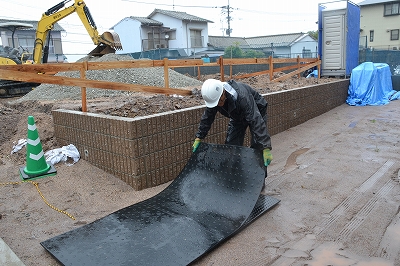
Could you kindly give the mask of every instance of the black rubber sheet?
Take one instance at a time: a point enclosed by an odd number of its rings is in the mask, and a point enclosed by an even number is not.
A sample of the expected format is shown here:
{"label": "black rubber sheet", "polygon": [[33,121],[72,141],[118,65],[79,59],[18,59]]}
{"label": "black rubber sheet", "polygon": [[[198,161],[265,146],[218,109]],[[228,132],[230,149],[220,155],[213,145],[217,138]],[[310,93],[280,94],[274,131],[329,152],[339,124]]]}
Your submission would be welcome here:
{"label": "black rubber sheet", "polygon": [[249,224],[255,219],[278,203],[277,199],[260,194],[264,179],[264,167],[261,153],[256,150],[239,146],[221,145],[202,143],[178,176],[168,187],[158,194],[146,200],[124,208],[91,223],[47,240],[40,244],[63,265],[187,265],[195,261]]}

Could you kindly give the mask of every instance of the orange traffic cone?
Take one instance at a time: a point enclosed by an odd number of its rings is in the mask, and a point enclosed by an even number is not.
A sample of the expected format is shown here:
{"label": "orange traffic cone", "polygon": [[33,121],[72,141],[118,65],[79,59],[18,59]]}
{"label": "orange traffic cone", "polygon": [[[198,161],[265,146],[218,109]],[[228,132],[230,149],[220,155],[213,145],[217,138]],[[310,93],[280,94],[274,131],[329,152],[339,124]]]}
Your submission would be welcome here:
{"label": "orange traffic cone", "polygon": [[56,175],[56,170],[53,165],[49,164],[46,162],[42,146],[37,130],[33,116],[28,116],[28,135],[26,149],[26,166],[20,168],[20,176],[22,180],[30,180]]}

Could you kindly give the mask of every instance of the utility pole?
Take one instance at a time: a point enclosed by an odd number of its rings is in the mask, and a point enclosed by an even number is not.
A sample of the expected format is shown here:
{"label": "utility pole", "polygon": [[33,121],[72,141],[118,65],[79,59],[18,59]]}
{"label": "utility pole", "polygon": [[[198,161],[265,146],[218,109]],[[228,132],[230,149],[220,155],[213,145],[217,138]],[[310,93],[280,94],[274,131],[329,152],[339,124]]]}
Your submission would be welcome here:
{"label": "utility pole", "polygon": [[222,8],[222,12],[223,14],[227,13],[227,18],[226,16],[228,27],[226,30],[226,33],[229,37],[232,31],[231,27],[230,26],[230,22],[232,19],[230,13],[231,15],[231,8],[229,4],[229,0],[228,0],[228,4],[229,5],[220,7]]}

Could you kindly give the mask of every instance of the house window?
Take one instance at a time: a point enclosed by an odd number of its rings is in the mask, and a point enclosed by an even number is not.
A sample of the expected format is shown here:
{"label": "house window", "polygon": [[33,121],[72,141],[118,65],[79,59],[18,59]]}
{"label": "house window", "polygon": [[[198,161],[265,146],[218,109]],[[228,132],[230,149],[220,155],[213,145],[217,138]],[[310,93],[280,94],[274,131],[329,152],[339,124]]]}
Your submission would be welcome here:
{"label": "house window", "polygon": [[195,30],[191,29],[190,31],[191,47],[203,47],[202,43],[201,30]]}
{"label": "house window", "polygon": [[399,2],[395,2],[393,3],[385,4],[384,7],[384,16],[397,15],[399,14],[399,8],[400,4]]}
{"label": "house window", "polygon": [[395,29],[397,30],[391,30],[390,39],[391,40],[399,40],[399,29]]}
{"label": "house window", "polygon": [[176,32],[174,29],[173,31],[169,31],[165,33],[165,34],[169,36],[169,38],[167,39],[172,40],[176,40]]}
{"label": "house window", "polygon": [[373,42],[374,40],[374,30],[371,30],[370,33],[370,42]]}
{"label": "house window", "polygon": [[302,53],[302,57],[305,58],[312,58],[312,53],[310,49],[307,49],[303,48]]}
{"label": "house window", "polygon": [[149,33],[148,34],[148,45],[147,49],[151,50],[152,49],[160,48],[161,41],[160,36],[160,34],[156,32],[151,32]]}

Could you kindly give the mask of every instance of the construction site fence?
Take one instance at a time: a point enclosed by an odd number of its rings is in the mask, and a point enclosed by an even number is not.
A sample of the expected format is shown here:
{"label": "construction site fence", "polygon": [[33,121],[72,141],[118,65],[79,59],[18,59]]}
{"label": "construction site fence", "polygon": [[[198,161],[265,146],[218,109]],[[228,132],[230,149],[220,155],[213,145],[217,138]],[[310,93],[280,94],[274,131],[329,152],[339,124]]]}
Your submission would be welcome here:
{"label": "construction site fence", "polygon": [[396,66],[400,66],[400,50],[382,49],[364,49],[359,51],[359,63],[367,62],[380,63],[385,63],[389,65],[393,76],[395,73]]}
{"label": "construction site fence", "polygon": [[[62,146],[73,144],[78,148],[82,159],[124,181],[136,190],[140,190],[160,185],[173,180],[183,168],[191,154],[193,141],[205,106],[200,106],[134,118],[129,118],[86,112],[86,88],[138,91],[156,93],[190,95],[192,91],[169,88],[168,75],[168,68],[207,66],[217,66],[213,63],[208,64],[200,60],[171,60],[165,59],[160,61],[142,60],[110,62],[85,62],[79,63],[0,66],[0,79],[54,84],[68,86],[78,86],[82,88],[82,111],[76,111],[63,109],[53,110],[54,134],[58,145]],[[312,86],[270,93],[263,95],[268,103],[268,127],[271,136],[307,121],[345,103],[349,84],[348,78],[330,83],[318,84]],[[134,67],[164,67],[165,88],[160,87],[93,80],[86,79],[86,71],[115,68],[131,68]],[[244,74],[240,77],[256,76],[262,74],[268,74],[273,77],[273,72],[293,70],[285,75],[281,75],[272,81],[278,81],[301,73],[307,69],[320,66],[320,59],[273,59],[221,59],[219,63],[221,79],[224,80],[226,68],[230,70],[232,66],[241,64],[245,65],[266,64],[270,66],[267,70]],[[218,115],[205,141],[211,143],[224,143],[229,119]],[[50,75],[62,71],[80,71],[82,77],[76,78]],[[288,63],[288,66],[275,68],[274,64]],[[248,133],[244,143],[249,144]]]}
{"label": "construction site fence", "polygon": [[[299,57],[291,59],[262,58],[242,59],[225,59],[221,56],[217,63],[205,63],[204,60],[197,59],[185,60],[170,60],[166,58],[162,60],[136,60],[105,62],[90,62],[86,61],[77,63],[41,64],[31,64],[9,65],[0,66],[0,79],[25,82],[44,83],[68,86],[76,86],[81,87],[82,97],[82,111],[87,111],[86,88],[90,88],[133,91],[167,94],[190,95],[191,91],[169,87],[169,68],[176,69],[183,67],[197,67],[197,79],[201,78],[201,67],[218,67],[221,81],[225,81],[225,75],[231,79],[233,75],[233,66],[238,65],[269,65],[266,70],[246,73],[241,75],[236,75],[234,79],[238,79],[265,74],[269,75],[271,81],[281,81],[296,75],[300,76],[302,72],[315,67],[319,70],[321,62],[318,58],[308,58],[304,59]],[[159,87],[140,84],[131,84],[115,82],[92,80],[86,78],[86,72],[90,70],[118,69],[135,68],[145,68],[148,67],[164,67],[164,87]],[[62,76],[54,76],[53,74],[62,71],[76,71],[80,72],[80,78],[73,78]],[[284,75],[274,78],[274,73],[283,71],[292,71]],[[275,67],[277,63],[287,65]]]}

